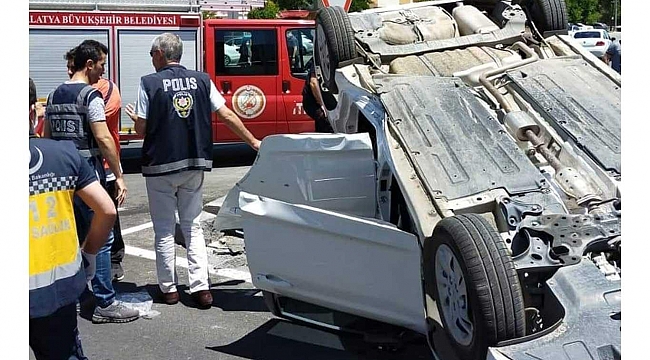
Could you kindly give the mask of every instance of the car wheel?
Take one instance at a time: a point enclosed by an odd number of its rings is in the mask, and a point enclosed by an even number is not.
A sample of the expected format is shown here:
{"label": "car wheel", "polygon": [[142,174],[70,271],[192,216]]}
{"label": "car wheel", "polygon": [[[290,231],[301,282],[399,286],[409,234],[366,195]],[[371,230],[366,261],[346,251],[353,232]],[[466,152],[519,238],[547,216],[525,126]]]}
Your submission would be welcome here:
{"label": "car wheel", "polygon": [[460,359],[485,359],[488,346],[492,346],[501,341],[525,336],[525,319],[523,297],[515,268],[503,240],[490,224],[481,216],[474,214],[464,214],[443,219],[436,225],[432,237],[425,247],[425,284],[428,294],[435,298],[438,311],[446,333]]}
{"label": "car wheel", "polygon": [[230,65],[231,61],[230,57],[227,55],[225,55],[224,58],[224,62],[225,66],[226,66]]}
{"label": "car wheel", "polygon": [[529,0],[527,5],[528,11],[539,32],[543,34],[546,31],[555,31],[566,30],[568,27],[568,17],[566,4],[565,0]]}
{"label": "car wheel", "polygon": [[324,84],[328,90],[336,93],[337,90],[334,78],[335,71],[340,63],[355,58],[356,52],[353,30],[347,13],[339,6],[321,8],[318,12],[316,20],[317,27],[316,32],[316,55],[317,65],[320,66]]}

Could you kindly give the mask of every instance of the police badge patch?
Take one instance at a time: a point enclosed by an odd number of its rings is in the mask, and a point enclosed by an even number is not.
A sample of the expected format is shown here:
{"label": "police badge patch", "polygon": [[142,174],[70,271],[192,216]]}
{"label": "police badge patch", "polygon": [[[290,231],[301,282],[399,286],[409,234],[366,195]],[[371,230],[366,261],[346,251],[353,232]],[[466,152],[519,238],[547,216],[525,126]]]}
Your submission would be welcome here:
{"label": "police badge patch", "polygon": [[179,91],[174,94],[173,99],[173,105],[178,115],[182,118],[186,118],[189,116],[193,106],[193,99],[192,95],[188,92],[184,91]]}

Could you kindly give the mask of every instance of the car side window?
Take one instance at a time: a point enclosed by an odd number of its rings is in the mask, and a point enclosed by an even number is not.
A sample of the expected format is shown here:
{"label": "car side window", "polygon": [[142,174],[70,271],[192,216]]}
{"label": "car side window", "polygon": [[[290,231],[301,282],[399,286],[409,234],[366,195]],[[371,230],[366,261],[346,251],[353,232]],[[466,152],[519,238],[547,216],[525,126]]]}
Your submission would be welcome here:
{"label": "car side window", "polygon": [[279,75],[277,58],[278,59],[276,30],[272,29],[268,30],[255,30],[243,31],[234,29],[230,30],[215,30],[215,43],[216,75]]}
{"label": "car side window", "polygon": [[308,28],[295,29],[287,30],[285,34],[287,47],[287,51],[292,75],[303,78],[305,77],[308,71],[307,65],[314,55],[314,46],[315,30]]}

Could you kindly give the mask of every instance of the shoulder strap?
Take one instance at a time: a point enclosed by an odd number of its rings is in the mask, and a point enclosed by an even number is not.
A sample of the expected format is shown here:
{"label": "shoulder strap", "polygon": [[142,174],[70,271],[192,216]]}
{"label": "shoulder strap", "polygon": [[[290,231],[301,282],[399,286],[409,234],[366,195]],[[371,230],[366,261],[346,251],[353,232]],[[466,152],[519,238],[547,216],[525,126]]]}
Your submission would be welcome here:
{"label": "shoulder strap", "polygon": [[82,88],[77,98],[78,111],[85,108],[84,113],[85,119],[83,122],[83,126],[86,133],[86,139],[88,148],[92,149],[96,147],[94,136],[90,128],[87,116],[88,106],[90,105],[89,96],[95,91],[99,91],[90,85],[86,85],[86,86]]}
{"label": "shoulder strap", "polygon": [[109,80],[107,80],[109,84],[109,88],[106,96],[104,100],[104,101],[105,106],[108,102],[110,98],[113,91],[113,82]]}
{"label": "shoulder strap", "polygon": [[96,89],[89,85],[86,85],[80,92],[77,98],[77,105],[81,107],[86,107],[89,105],[88,98],[90,94],[94,91],[96,91]]}

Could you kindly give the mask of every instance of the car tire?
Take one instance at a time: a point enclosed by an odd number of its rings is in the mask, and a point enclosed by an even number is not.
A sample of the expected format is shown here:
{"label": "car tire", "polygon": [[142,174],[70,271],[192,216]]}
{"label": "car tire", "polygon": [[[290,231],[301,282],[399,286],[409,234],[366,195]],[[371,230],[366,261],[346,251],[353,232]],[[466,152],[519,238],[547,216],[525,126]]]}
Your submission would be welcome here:
{"label": "car tire", "polygon": [[540,33],[542,34],[547,31],[562,31],[568,29],[568,14],[565,0],[528,0],[527,8],[532,20]]}
{"label": "car tire", "polygon": [[341,62],[353,59],[356,55],[356,49],[354,39],[354,33],[348,15],[342,7],[338,6],[326,7],[319,10],[316,19],[316,44],[315,55],[317,61],[316,65],[320,66],[323,82],[328,91],[335,93],[338,92],[334,78],[335,71]]}
{"label": "car tire", "polygon": [[434,298],[446,333],[459,358],[467,360],[474,359],[485,359],[488,346],[494,346],[497,342],[525,336],[525,319],[523,297],[516,270],[503,240],[486,219],[476,214],[463,214],[442,219],[436,226],[432,236],[425,246],[424,256],[425,272],[425,285],[427,294]]}
{"label": "car tire", "polygon": [[228,55],[224,55],[224,62],[225,66],[229,66],[231,62],[231,60],[229,56]]}

